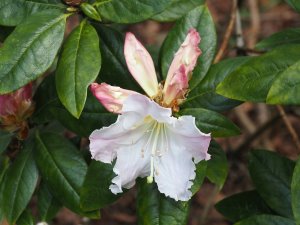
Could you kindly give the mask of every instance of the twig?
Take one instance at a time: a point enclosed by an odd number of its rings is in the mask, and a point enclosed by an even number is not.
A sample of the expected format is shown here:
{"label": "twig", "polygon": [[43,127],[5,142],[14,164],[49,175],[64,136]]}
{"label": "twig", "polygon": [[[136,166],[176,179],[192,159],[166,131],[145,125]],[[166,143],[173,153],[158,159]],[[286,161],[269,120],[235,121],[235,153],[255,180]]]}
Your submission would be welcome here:
{"label": "twig", "polygon": [[214,64],[215,63],[219,62],[222,58],[223,57],[228,45],[230,37],[231,37],[234,27],[236,17],[237,9],[237,0],[233,0],[231,14],[230,20],[227,27],[224,37],[223,41],[217,54],[214,60]]}
{"label": "twig", "polygon": [[215,186],[206,204],[201,217],[199,223],[200,225],[205,224],[206,219],[214,203],[214,201],[216,197],[216,196],[219,192],[220,190],[218,186]]}
{"label": "twig", "polygon": [[251,31],[249,35],[247,47],[251,49],[252,48],[254,47],[257,41],[259,32],[260,30],[260,17],[258,4],[257,0],[248,0],[249,7],[251,18]]}
{"label": "twig", "polygon": [[284,121],[285,125],[287,128],[294,141],[295,144],[298,150],[300,150],[300,144],[299,137],[296,132],[293,126],[287,116],[285,111],[283,107],[279,105],[276,105],[277,109],[282,117],[283,121]]}

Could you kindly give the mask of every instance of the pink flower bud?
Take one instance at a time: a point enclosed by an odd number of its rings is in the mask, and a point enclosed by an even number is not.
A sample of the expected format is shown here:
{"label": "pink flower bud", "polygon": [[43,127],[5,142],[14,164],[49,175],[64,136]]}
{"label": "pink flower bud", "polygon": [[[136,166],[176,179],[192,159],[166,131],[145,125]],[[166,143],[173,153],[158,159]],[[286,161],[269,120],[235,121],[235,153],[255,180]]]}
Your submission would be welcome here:
{"label": "pink flower bud", "polygon": [[136,92],[132,91],[120,88],[121,87],[112,86],[105,83],[97,84],[98,83],[93,83],[90,85],[90,89],[95,97],[99,100],[106,109],[111,112],[120,114],[122,110],[124,100],[130,95],[133,94],[139,94]]}
{"label": "pink flower bud", "polygon": [[169,106],[175,99],[184,99],[185,96],[188,89],[188,84],[189,76],[193,70],[196,64],[198,58],[201,53],[201,51],[198,46],[201,40],[198,32],[194,29],[190,29],[186,38],[175,55],[168,72],[166,81],[164,85],[163,93],[164,97],[164,105]]}
{"label": "pink flower bud", "polygon": [[18,135],[22,139],[26,138],[28,130],[26,119],[30,117],[33,112],[34,107],[32,101],[32,85],[31,83],[13,92],[8,94],[0,95],[0,127],[5,130],[12,132],[19,130]]}
{"label": "pink flower bud", "polygon": [[158,83],[155,69],[154,64],[150,55],[144,47],[136,38],[132,33],[127,33],[126,35],[124,48],[124,52],[127,65],[130,72],[134,78],[145,91],[149,97],[155,97],[158,93]]}

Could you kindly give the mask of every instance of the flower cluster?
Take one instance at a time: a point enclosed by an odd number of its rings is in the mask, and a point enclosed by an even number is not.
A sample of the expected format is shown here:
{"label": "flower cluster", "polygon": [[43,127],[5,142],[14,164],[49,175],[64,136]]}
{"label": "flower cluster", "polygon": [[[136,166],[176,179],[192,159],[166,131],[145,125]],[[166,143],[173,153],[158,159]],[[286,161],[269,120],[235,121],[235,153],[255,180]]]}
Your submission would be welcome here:
{"label": "flower cluster", "polygon": [[109,85],[105,83],[99,84],[94,83],[90,87],[92,92],[108,111],[119,114],[117,121],[110,126],[94,131],[90,136],[90,150],[93,158],[105,163],[111,163],[116,159],[113,171],[117,176],[112,180],[111,191],[116,194],[122,192],[122,188],[131,188],[135,183],[136,177],[146,177],[149,183],[155,181],[160,192],[176,200],[186,201],[190,199],[192,195],[190,189],[195,178],[195,164],[202,160],[207,160],[211,157],[207,152],[211,138],[209,134],[202,133],[195,125],[195,118],[191,116],[182,116],[178,118],[172,116],[172,111],[178,111],[178,107],[184,100],[188,92],[188,83],[201,51],[199,50],[200,37],[196,29],[190,29],[185,40],[175,55],[170,66],[165,83],[158,83],[153,60],[148,52],[132,33],[127,33],[125,39],[124,54],[129,71],[148,96],[132,91]]}

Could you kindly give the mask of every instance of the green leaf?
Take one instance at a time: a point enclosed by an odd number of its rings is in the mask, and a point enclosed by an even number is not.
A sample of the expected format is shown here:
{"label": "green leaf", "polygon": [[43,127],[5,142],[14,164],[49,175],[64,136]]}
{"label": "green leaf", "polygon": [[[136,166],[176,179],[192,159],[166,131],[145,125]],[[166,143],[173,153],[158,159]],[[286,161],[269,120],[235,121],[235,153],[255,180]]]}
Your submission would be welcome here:
{"label": "green leaf", "polygon": [[13,134],[5,131],[4,130],[0,130],[0,154],[4,152],[8,146],[12,138]]}
{"label": "green leaf", "polygon": [[33,14],[44,10],[58,10],[62,12],[66,9],[65,5],[61,4],[59,0],[1,0],[0,3],[0,25],[9,26],[15,26],[19,24],[28,17]]}
{"label": "green leaf", "polygon": [[25,210],[20,217],[16,223],[16,225],[33,225],[35,224],[34,221],[32,214],[28,211],[30,210]]}
{"label": "green leaf", "polygon": [[155,183],[148,184],[145,179],[138,181],[137,209],[138,211],[138,224],[143,225],[186,225],[187,221],[189,206],[187,202],[176,201],[173,199],[167,197],[159,192]]}
{"label": "green leaf", "polygon": [[54,197],[60,200],[68,208],[77,213],[82,214],[82,210],[80,208],[80,202],[79,191],[84,179],[87,169],[86,163],[78,150],[66,139],[54,133],[46,133],[38,134],[37,132],[36,139],[35,158],[43,179],[49,188]]}
{"label": "green leaf", "polygon": [[61,57],[59,59],[56,75],[56,86],[58,95],[62,103],[72,115],[78,118],[83,110],[87,95],[87,87],[96,79],[101,67],[101,56],[99,46],[99,39],[96,30],[84,19],[77,28],[75,28],[69,36],[64,45]]}
{"label": "green leaf", "polygon": [[139,92],[143,92],[128,70],[124,55],[124,42],[125,42],[123,34],[111,28],[105,26],[95,25],[97,31],[101,40],[100,44],[102,57],[102,66],[99,77],[101,81],[105,82],[111,85],[118,86],[127,89],[131,90],[135,90]]}
{"label": "green leaf", "polygon": [[291,66],[282,73],[280,75],[273,83],[268,94],[267,99],[267,103],[272,104],[300,105],[300,98],[299,94],[300,88],[300,76],[299,78],[300,70],[300,57],[298,62]]}
{"label": "green leaf", "polygon": [[211,159],[208,161],[207,172],[206,174],[208,178],[211,182],[216,184],[221,190],[226,180],[228,173],[228,164],[225,152],[223,151],[221,147],[217,142],[213,141],[212,141],[209,147],[208,153],[211,155]]}
{"label": "green leaf", "polygon": [[9,157],[0,155],[0,183],[1,183],[7,170],[9,166]]}
{"label": "green leaf", "polygon": [[165,22],[174,21],[178,19],[196,7],[205,3],[205,0],[172,0],[170,5],[162,12],[153,16],[152,19],[157,20],[155,21]]}
{"label": "green leaf", "polygon": [[291,187],[292,203],[292,207],[294,215],[295,220],[297,225],[299,225],[300,223],[300,159],[298,159],[296,166],[294,170],[292,180]]}
{"label": "green leaf", "polygon": [[38,201],[37,205],[38,207],[39,217],[41,221],[50,221],[57,213],[61,207],[61,205],[59,201],[54,198],[46,184],[43,182],[42,182],[39,189],[38,196]]}
{"label": "green leaf", "polygon": [[286,158],[285,158],[274,152],[262,150],[256,150],[251,152],[250,158],[249,167],[250,174],[258,192],[262,197],[269,207],[280,215],[286,217],[293,218],[293,214],[291,206],[291,184],[293,171],[295,166],[294,162]]}
{"label": "green leaf", "polygon": [[246,219],[236,223],[233,225],[296,225],[294,221],[293,220],[278,216],[272,215],[258,215]]}
{"label": "green leaf", "polygon": [[185,39],[189,30],[194,27],[198,31],[201,36],[200,48],[202,52],[201,56],[198,59],[197,66],[195,67],[191,81],[189,83],[191,90],[196,87],[203,78],[207,72],[213,60],[215,53],[216,47],[216,43],[217,39],[213,20],[207,6],[199,6],[185,15],[182,19],[178,20],[172,29],[169,33],[166,39],[163,44],[161,51],[161,67],[162,75],[165,79],[168,71],[175,54]]}
{"label": "green leaf", "polygon": [[67,15],[55,14],[51,11],[37,14],[32,16],[15,29],[13,33],[7,38],[0,50],[0,94],[3,94],[11,92],[25,85],[38,77],[46,71],[51,65],[63,40]]}
{"label": "green leaf", "polygon": [[238,127],[232,122],[224,116],[216,112],[205,109],[197,108],[186,108],[188,109],[184,109],[179,112],[182,115],[190,115],[194,117],[195,117],[196,126],[203,132],[206,133],[211,133],[213,138],[214,137],[225,137],[232,136],[240,134],[240,131]]}
{"label": "green leaf", "polygon": [[285,0],[289,5],[297,11],[300,12],[300,2],[297,0]]}
{"label": "green leaf", "polygon": [[109,188],[112,182],[112,179],[117,175],[113,171],[113,165],[95,161],[93,160],[89,166],[83,185],[80,192],[81,204],[83,210],[88,211],[99,209],[104,207],[109,204],[114,203],[120,195],[113,194]]}
{"label": "green leaf", "polygon": [[205,178],[207,171],[208,164],[207,161],[203,160],[197,164],[196,165],[196,176],[193,182],[193,184],[191,188],[191,191],[193,195],[197,193],[201,187]]}
{"label": "green leaf", "polygon": [[104,126],[108,126],[116,120],[117,116],[107,111],[96,99],[89,91],[85,107],[79,119],[74,118],[61,104],[56,94],[54,80],[52,76],[46,78],[36,93],[37,97],[37,110],[34,116],[34,121],[39,123],[43,123],[49,121],[52,119],[56,119],[67,128],[81,136],[89,136],[94,129],[99,129]]}
{"label": "green leaf", "polygon": [[251,191],[247,191],[232,195],[222,200],[215,205],[216,209],[224,216],[231,221],[234,222],[247,218],[251,216],[262,214],[271,214],[271,211],[263,200],[255,190]]}
{"label": "green leaf", "polygon": [[182,106],[184,108],[204,108],[216,111],[222,111],[230,109],[240,104],[241,102],[234,100],[229,99],[222,96],[216,93],[216,89],[217,85],[221,82],[233,71],[247,61],[251,57],[235,57],[237,58],[228,59],[220,62],[214,65],[210,68],[208,72],[205,76],[200,82],[189,94],[187,99]]}
{"label": "green leaf", "polygon": [[266,49],[272,49],[277,47],[281,45],[290,44],[300,44],[300,28],[290,28],[285,30],[274,34],[258,43],[256,46],[257,49],[265,50]]}
{"label": "green leaf", "polygon": [[300,45],[284,45],[273,50],[261,56],[255,57],[249,60],[237,69],[224,79],[224,81],[219,84],[217,88],[217,93],[229,98],[245,101],[261,102],[265,102],[268,93],[274,80],[281,74],[285,72],[288,68],[295,64],[299,60],[300,56]]}
{"label": "green leaf", "polygon": [[170,0],[128,0],[124,1],[116,0],[108,0],[104,1],[98,1],[94,4],[102,18],[112,22],[119,23],[134,23],[142,21],[147,19],[156,14],[161,12],[170,4]]}
{"label": "green leaf", "polygon": [[5,178],[3,182],[5,183],[3,191],[1,194],[3,194],[2,199],[3,203],[2,204],[5,217],[11,225],[15,223],[25,209],[31,198],[36,186],[38,179],[38,171],[34,161],[33,154],[33,149],[34,145],[32,141],[27,142],[14,162],[9,168],[6,173]]}

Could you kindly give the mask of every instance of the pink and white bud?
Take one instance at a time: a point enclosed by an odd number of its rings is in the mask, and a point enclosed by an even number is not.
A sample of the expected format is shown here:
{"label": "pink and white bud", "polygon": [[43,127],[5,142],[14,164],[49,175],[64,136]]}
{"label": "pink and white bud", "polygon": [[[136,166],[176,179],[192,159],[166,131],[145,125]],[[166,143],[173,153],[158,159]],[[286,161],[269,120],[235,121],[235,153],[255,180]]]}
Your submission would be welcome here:
{"label": "pink and white bud", "polygon": [[[188,84],[189,76],[193,70],[197,62],[198,58],[202,51],[198,47],[201,39],[199,33],[194,29],[190,29],[186,38],[176,53],[174,58],[169,69],[163,91],[164,99],[164,105],[170,105],[175,99],[184,97],[188,88]],[[174,90],[175,88],[179,88],[178,91]],[[177,82],[184,82],[182,83],[175,83]],[[173,94],[177,92],[179,94]],[[184,93],[181,91],[185,90]]]}
{"label": "pink and white bud", "polygon": [[122,110],[123,104],[126,98],[130,95],[139,93],[132,91],[120,88],[121,87],[112,86],[105,83],[98,84],[93,82],[90,86],[90,90],[91,90],[93,94],[106,109],[111,112],[115,113],[120,114]]}
{"label": "pink and white bud", "polygon": [[124,53],[127,65],[130,72],[134,78],[139,84],[147,94],[150,98],[155,97],[158,93],[158,83],[155,69],[153,61],[148,51],[144,47],[136,38],[133,34],[128,32],[126,35],[124,49]]}

